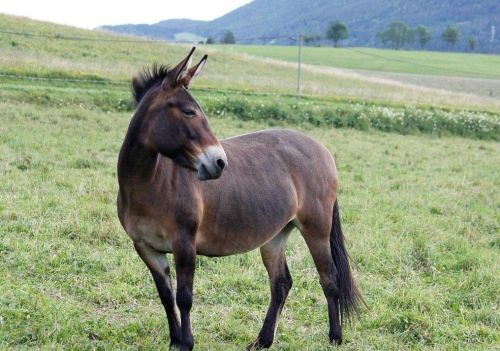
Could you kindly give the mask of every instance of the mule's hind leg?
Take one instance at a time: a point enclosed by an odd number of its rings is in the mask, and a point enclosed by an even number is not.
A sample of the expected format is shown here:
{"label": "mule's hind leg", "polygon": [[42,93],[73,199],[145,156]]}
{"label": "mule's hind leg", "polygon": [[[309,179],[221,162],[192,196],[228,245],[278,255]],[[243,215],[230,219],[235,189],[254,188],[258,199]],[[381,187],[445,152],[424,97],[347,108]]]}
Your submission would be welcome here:
{"label": "mule's hind leg", "polygon": [[181,332],[179,320],[177,315],[175,297],[172,286],[170,274],[170,270],[166,255],[162,253],[158,252],[147,246],[139,243],[134,243],[134,247],[141,258],[149,269],[151,273],[157,289],[160,298],[165,310],[168,322],[170,334],[170,346],[180,346]]}
{"label": "mule's hind leg", "polygon": [[273,343],[277,327],[278,319],[292,285],[292,279],[286,261],[284,250],[287,239],[293,226],[290,224],[272,240],[260,248],[262,259],[269,276],[271,291],[271,301],[261,330],[256,340],[248,346],[247,350],[256,350],[270,347]]}
{"label": "mule's hind leg", "polygon": [[331,218],[329,215],[327,219],[323,220],[317,219],[314,221],[307,221],[303,223],[300,229],[312,256],[317,270],[319,274],[322,289],[327,300],[329,319],[329,336],[330,342],[340,344],[342,343],[342,331],[340,318],[339,301],[340,294],[337,270],[332,256],[330,244],[330,224]]}

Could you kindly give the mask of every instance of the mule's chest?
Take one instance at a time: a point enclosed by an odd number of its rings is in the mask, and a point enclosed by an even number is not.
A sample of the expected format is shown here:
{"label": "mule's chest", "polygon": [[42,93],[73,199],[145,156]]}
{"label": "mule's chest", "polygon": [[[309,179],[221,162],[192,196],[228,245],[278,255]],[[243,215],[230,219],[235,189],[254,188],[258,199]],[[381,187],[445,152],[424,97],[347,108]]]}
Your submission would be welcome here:
{"label": "mule's chest", "polygon": [[166,252],[172,252],[172,237],[170,232],[166,226],[160,221],[152,217],[141,216],[130,213],[128,213],[123,220],[126,232],[134,242],[142,242],[159,251]]}

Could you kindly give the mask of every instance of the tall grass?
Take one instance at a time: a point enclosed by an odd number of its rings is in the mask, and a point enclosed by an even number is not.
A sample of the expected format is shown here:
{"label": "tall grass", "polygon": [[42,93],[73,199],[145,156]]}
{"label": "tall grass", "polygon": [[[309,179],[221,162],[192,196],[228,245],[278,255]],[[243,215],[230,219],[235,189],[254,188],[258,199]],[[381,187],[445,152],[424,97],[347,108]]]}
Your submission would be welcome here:
{"label": "tall grass", "polygon": [[[493,113],[464,110],[449,110],[432,107],[401,106],[385,105],[342,99],[330,101],[329,99],[309,97],[297,101],[293,96],[278,96],[247,93],[217,91],[209,89],[194,89],[194,95],[198,97],[208,115],[217,117],[228,115],[238,120],[263,122],[272,126],[305,126],[335,128],[352,128],[360,130],[374,129],[386,132],[405,134],[430,134],[440,136],[453,135],[479,139],[500,140],[500,117]],[[104,80],[103,84],[88,84],[61,82],[58,87],[53,84],[49,87],[43,82],[30,85],[26,85],[13,82],[7,90],[0,91],[0,97],[14,101],[35,103],[39,105],[53,106],[57,105],[61,107],[78,105],[99,109],[105,112],[133,111],[134,105],[125,84],[117,86],[109,85]]]}
{"label": "tall grass", "polygon": [[[207,114],[211,116],[223,116],[228,115],[239,120],[263,122],[272,126],[305,126],[335,128],[352,128],[360,130],[374,129],[386,132],[405,134],[430,134],[440,136],[453,135],[479,139],[500,140],[500,117],[493,113],[465,110],[449,110],[432,107],[401,106],[385,105],[342,99],[333,100],[309,97],[297,101],[293,96],[268,96],[259,94],[217,91],[209,89],[194,89],[194,95],[198,97]],[[102,84],[86,84],[67,82],[62,82],[48,86],[43,82],[25,86],[16,81],[4,86],[10,89],[0,91],[0,97],[14,101],[35,103],[39,105],[53,106],[57,105],[61,107],[79,105],[100,109],[105,112],[133,111],[134,107],[127,85],[109,86],[105,80]]]}
{"label": "tall grass", "polygon": [[220,98],[206,101],[205,107],[209,113],[217,115],[230,114],[241,120],[251,120],[267,122],[272,125],[284,124],[295,125],[302,125],[307,124],[315,127],[352,128],[362,130],[372,129],[403,134],[413,134],[420,133],[438,135],[458,135],[472,138],[500,140],[500,118],[492,114],[465,110],[459,111],[449,111],[433,108],[424,109],[411,106],[401,108],[358,103],[323,104],[317,105],[313,100],[290,105],[277,102],[264,103],[245,98]]}

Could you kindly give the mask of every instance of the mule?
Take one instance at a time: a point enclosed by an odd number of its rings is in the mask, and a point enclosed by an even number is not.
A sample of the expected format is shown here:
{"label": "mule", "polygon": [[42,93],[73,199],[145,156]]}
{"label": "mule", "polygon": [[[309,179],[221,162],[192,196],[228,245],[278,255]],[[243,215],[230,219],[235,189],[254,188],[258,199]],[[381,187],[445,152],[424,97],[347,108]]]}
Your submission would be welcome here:
{"label": "mule", "polygon": [[[120,222],[133,242],[135,249],[150,271],[166,313],[170,335],[170,345],[184,350],[192,350],[194,346],[190,317],[193,300],[193,281],[196,255],[223,256],[242,253],[259,248],[271,284],[271,301],[258,337],[247,348],[252,350],[270,347],[274,340],[278,319],[292,284],[284,249],[291,230],[295,227],[299,229],[313,258],[328,305],[330,342],[342,343],[342,320],[356,312],[361,297],[352,275],[342,233],[337,198],[338,176],[334,159],[326,148],[302,133],[288,130],[267,130],[226,139],[219,141],[212,133],[203,110],[188,90],[191,81],[200,71],[207,59],[206,54],[197,65],[189,68],[194,49],[174,69],[156,65],[133,78],[133,93],[137,105],[119,154],[118,173],[119,190],[117,204]],[[173,254],[177,279],[177,291],[172,285],[166,253]]]}

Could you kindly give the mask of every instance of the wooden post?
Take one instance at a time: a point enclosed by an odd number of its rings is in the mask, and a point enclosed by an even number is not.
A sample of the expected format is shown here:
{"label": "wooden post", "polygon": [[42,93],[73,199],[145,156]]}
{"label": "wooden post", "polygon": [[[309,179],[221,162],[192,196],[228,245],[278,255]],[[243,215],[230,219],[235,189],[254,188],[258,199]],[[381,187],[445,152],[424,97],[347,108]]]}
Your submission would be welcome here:
{"label": "wooden post", "polygon": [[302,42],[303,38],[302,34],[299,35],[298,46],[298,63],[297,82],[296,95],[298,101],[300,98],[300,90],[301,70],[301,66],[302,46]]}

